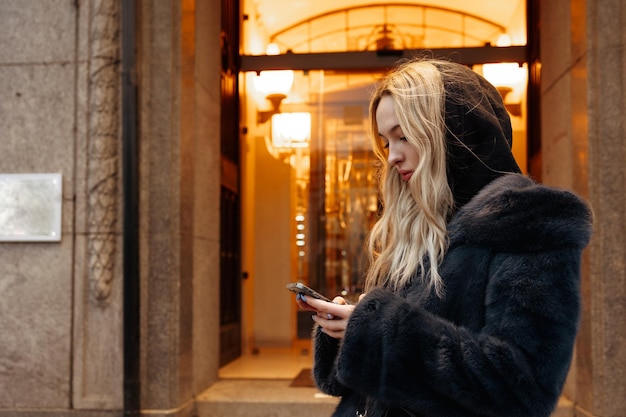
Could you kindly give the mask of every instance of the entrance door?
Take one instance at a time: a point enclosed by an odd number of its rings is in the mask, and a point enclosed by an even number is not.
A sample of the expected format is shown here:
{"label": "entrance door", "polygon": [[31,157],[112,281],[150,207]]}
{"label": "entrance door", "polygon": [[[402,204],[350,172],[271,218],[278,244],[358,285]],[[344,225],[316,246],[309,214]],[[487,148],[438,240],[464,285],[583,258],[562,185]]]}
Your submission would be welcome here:
{"label": "entrance door", "polygon": [[364,239],[377,210],[377,192],[375,178],[375,164],[367,134],[367,112],[370,88],[380,75],[378,71],[363,73],[312,70],[271,73],[270,81],[293,77],[292,98],[282,101],[279,114],[255,107],[254,94],[260,92],[266,101],[262,75],[246,74],[248,112],[243,122],[247,127],[245,160],[244,215],[251,226],[244,229],[244,269],[252,271],[250,281],[254,287],[254,294],[246,299],[246,308],[253,309],[244,328],[249,329],[245,345],[250,345],[253,351],[265,348],[290,346],[308,348],[312,322],[309,312],[298,312],[291,293],[285,291],[285,284],[294,281],[305,283],[330,296],[342,293],[350,297],[360,292],[364,264],[362,259]]}
{"label": "entrance door", "polygon": [[[494,20],[465,10],[428,6],[417,3],[344,5],[344,9],[332,8],[322,2],[311,2],[303,14],[270,0],[259,0],[254,2],[243,2],[244,19],[241,49],[242,103],[245,149],[243,162],[245,177],[243,248],[244,268],[251,273],[246,285],[244,306],[252,312],[245,314],[245,344],[257,348],[285,345],[293,339],[297,342],[310,336],[310,313],[297,311],[293,298],[284,289],[286,283],[297,280],[307,283],[328,296],[340,294],[355,297],[360,293],[366,264],[362,254],[365,236],[378,214],[375,164],[367,137],[367,108],[371,89],[377,78],[399,60],[425,54],[454,60],[483,73],[483,63],[524,63],[526,58],[523,2],[507,4],[510,28],[499,23],[502,14],[491,9],[482,11],[499,18]],[[525,80],[516,78],[498,86],[511,91],[507,99],[513,116],[514,144],[526,144]],[[521,166],[525,165],[525,146],[517,148]],[[294,120],[306,113],[308,124]],[[517,74],[520,65],[513,65]]]}
{"label": "entrance door", "polygon": [[[253,321],[245,327],[252,328],[251,346],[286,345],[290,340],[298,347],[310,337],[312,322],[309,311],[297,311],[293,298],[284,289],[286,282],[299,281],[309,285],[331,298],[339,294],[356,300],[362,291],[367,259],[363,257],[366,236],[377,218],[379,210],[376,164],[368,134],[368,109],[371,90],[384,71],[374,61],[368,71],[293,70],[290,76],[294,81],[279,106],[255,107],[254,95],[260,92],[266,102],[279,94],[267,94],[261,73],[248,72],[246,82],[251,110],[244,121],[248,128],[247,158],[255,160],[245,162],[255,168],[253,184],[246,182],[246,189],[255,191],[248,198],[253,208],[254,230],[244,230],[244,239],[253,242],[255,292]],[[525,144],[523,117],[512,115],[515,144]],[[310,123],[289,123],[289,117],[306,114]],[[525,148],[521,146],[521,155],[516,155],[522,167]],[[287,78],[287,71],[282,71],[277,79]],[[342,54],[334,54],[335,62],[342,59]]]}
{"label": "entrance door", "polygon": [[240,242],[241,228],[239,178],[240,165],[239,148],[239,114],[237,57],[239,41],[239,3],[228,0],[222,0],[222,46],[221,103],[221,157],[220,228],[220,367],[241,355],[241,255]]}

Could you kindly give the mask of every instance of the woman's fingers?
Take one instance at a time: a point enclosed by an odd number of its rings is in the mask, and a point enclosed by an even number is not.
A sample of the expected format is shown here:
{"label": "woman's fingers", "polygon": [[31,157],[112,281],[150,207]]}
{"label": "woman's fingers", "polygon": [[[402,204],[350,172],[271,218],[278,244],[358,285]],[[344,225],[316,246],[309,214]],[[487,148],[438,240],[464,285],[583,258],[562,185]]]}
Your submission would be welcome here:
{"label": "woman's fingers", "polygon": [[339,318],[329,319],[323,317],[318,314],[312,317],[315,322],[319,325],[323,332],[330,336],[334,338],[340,339],[344,336],[347,325],[348,319],[343,318]]}
{"label": "woman's fingers", "polygon": [[306,302],[302,300],[302,296],[299,294],[297,294],[296,297],[296,302],[299,308],[299,309],[304,310],[313,311],[317,311],[317,310]]}
{"label": "woman's fingers", "polygon": [[305,301],[309,306],[313,307],[316,311],[324,313],[324,314],[329,313],[335,317],[348,318],[351,314],[354,309],[353,305],[344,304],[340,304],[333,302],[328,302],[320,300],[315,299],[309,296],[307,297],[302,296],[302,301]]}
{"label": "woman's fingers", "polygon": [[308,296],[297,294],[296,301],[300,309],[304,310],[315,311],[316,313],[312,318],[321,328],[324,333],[334,338],[340,339],[344,336],[348,321],[355,307],[354,305],[350,305],[343,297],[337,297],[331,302],[321,300]]}
{"label": "woman's fingers", "polygon": [[310,299],[312,297],[305,297],[306,302],[308,303],[317,310],[317,314],[312,317],[315,322],[319,325],[323,332],[333,338],[340,339],[345,335],[348,321],[355,307],[355,306],[347,304],[343,298],[339,297],[335,298],[334,302],[330,303],[323,301]]}
{"label": "woman's fingers", "polygon": [[300,297],[301,301],[305,303],[310,307],[317,311],[321,311],[325,309],[325,306],[331,305],[331,306],[335,304],[326,301],[320,300],[310,296],[300,295]]}

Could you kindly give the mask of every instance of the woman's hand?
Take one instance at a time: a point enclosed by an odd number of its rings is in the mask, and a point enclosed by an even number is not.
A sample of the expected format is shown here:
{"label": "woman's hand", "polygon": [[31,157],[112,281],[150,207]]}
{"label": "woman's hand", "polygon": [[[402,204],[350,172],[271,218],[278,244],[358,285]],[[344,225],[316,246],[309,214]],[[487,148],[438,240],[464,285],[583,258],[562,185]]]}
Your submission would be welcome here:
{"label": "woman's hand", "polygon": [[[296,296],[298,306],[304,310],[314,311],[318,314],[313,315],[313,319],[321,328],[323,332],[336,339],[340,339],[344,336],[348,321],[355,307],[354,305],[349,305],[343,297],[335,297],[332,303],[301,295]],[[359,301],[363,296],[361,294]]]}

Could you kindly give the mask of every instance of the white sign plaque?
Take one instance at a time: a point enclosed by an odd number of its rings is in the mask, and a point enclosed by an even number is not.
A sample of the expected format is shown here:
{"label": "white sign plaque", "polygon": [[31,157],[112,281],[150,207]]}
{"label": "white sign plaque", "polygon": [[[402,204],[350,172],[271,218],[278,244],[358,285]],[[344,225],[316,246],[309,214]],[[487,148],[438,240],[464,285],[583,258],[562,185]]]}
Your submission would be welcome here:
{"label": "white sign plaque", "polygon": [[0,174],[0,241],[52,242],[61,240],[62,175],[55,173],[47,174]]}

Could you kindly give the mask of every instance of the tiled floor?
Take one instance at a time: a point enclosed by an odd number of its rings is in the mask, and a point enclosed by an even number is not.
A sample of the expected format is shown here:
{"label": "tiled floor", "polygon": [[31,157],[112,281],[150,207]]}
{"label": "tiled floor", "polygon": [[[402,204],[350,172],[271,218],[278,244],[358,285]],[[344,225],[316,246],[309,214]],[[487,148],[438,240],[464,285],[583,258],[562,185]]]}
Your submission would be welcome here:
{"label": "tiled floor", "polygon": [[221,379],[197,398],[197,416],[202,417],[292,417],[296,416],[319,417],[327,417],[331,415],[338,402],[337,398],[327,396],[319,392],[316,388],[304,387],[290,387],[288,380],[245,379]]}
{"label": "tiled floor", "polygon": [[288,348],[281,349],[271,348],[261,348],[257,354],[246,354],[226,365],[219,370],[219,375],[220,379],[292,379],[299,374],[302,369],[312,367],[312,358],[310,354],[310,349]]}
{"label": "tiled floor", "polygon": [[261,348],[257,353],[244,355],[223,367],[219,371],[219,380],[197,398],[197,412],[199,417],[289,417],[306,415],[308,417],[329,417],[336,406],[339,399],[322,394],[316,387],[290,387],[291,380],[299,374],[302,369],[312,367],[312,359],[308,342],[304,347],[279,349]]}

